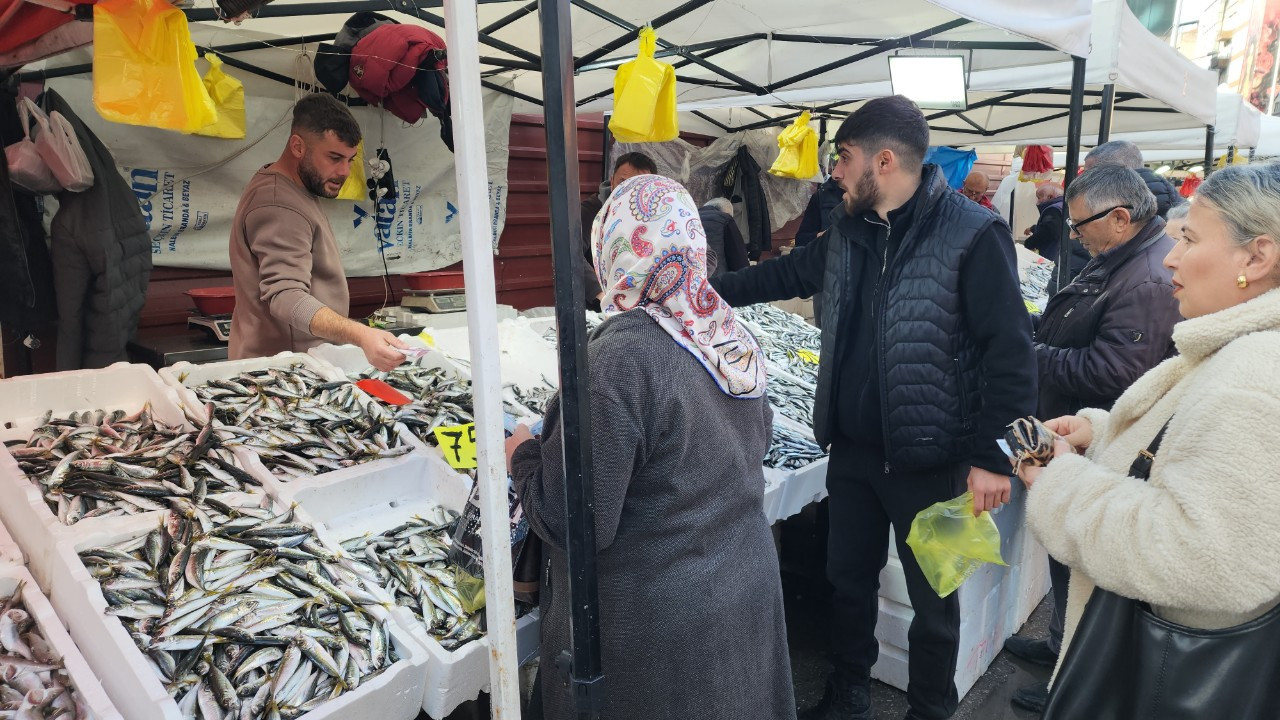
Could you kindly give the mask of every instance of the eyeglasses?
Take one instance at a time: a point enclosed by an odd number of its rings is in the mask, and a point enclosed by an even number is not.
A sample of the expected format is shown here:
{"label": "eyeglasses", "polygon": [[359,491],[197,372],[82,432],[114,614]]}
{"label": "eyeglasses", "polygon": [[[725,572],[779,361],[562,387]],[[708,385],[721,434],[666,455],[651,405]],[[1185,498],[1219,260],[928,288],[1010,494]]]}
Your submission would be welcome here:
{"label": "eyeglasses", "polygon": [[1106,216],[1115,210],[1120,209],[1133,210],[1131,205],[1126,204],[1115,206],[1091,216],[1081,221],[1076,222],[1068,218],[1066,223],[1070,231],[1077,234],[1082,227]]}

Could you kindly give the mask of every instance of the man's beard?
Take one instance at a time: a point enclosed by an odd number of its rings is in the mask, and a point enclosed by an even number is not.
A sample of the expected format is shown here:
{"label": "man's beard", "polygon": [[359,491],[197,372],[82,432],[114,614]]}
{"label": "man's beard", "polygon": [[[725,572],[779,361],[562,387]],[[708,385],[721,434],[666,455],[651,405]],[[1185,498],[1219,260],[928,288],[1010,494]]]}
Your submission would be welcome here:
{"label": "man's beard", "polygon": [[878,187],[875,183],[872,171],[868,167],[858,179],[852,190],[845,193],[845,204],[847,215],[854,216],[874,208],[882,198]]}
{"label": "man's beard", "polygon": [[330,193],[326,187],[326,178],[322,177],[318,170],[304,158],[299,165],[299,175],[305,189],[313,195],[330,199],[337,197],[341,189]]}

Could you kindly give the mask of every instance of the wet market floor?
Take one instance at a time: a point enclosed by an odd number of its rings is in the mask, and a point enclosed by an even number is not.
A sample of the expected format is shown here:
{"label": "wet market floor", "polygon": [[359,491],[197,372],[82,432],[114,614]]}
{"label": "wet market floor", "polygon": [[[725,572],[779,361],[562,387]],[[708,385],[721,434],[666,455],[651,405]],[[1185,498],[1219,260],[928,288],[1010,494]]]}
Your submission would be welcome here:
{"label": "wet market floor", "polygon": [[[830,666],[827,656],[829,593],[822,571],[823,555],[818,538],[815,505],[781,524],[775,529],[779,543],[791,659],[797,704],[802,709],[816,704],[822,696]],[[1010,697],[1019,687],[1048,679],[1049,669],[1020,661],[1003,650],[983,676],[961,701],[954,720],[1035,720],[1039,715],[1011,707]],[[907,711],[905,692],[873,680],[873,702],[876,720],[901,720]],[[461,707],[446,720],[486,720],[489,716],[487,696],[483,695],[477,700]],[[1033,637],[1044,637],[1049,617],[1049,605],[1044,601],[1018,634]],[[430,720],[424,713],[418,720]]]}

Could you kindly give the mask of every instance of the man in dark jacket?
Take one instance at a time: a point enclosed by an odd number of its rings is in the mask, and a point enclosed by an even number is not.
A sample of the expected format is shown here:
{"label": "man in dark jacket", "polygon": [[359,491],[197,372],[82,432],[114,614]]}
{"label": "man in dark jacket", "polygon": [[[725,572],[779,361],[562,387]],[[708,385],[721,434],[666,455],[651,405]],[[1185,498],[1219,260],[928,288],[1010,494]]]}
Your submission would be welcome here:
{"label": "man in dark jacket", "polygon": [[643,153],[631,152],[620,155],[615,162],[612,175],[608,184],[602,183],[598,194],[590,196],[581,202],[582,249],[586,262],[583,271],[585,298],[585,305],[587,309],[599,311],[602,289],[595,272],[590,243],[592,226],[611,190],[625,180],[640,174],[657,174],[655,162]]}
{"label": "man in dark jacket", "polygon": [[1034,410],[1035,380],[1030,321],[1019,292],[1012,239],[1006,222],[951,190],[937,165],[921,165],[929,143],[929,128],[917,105],[900,95],[869,101],[844,121],[835,138],[840,158],[833,174],[846,191],[846,202],[826,234],[784,256],[711,281],[727,303],[741,305],[806,296],[821,289],[825,295],[822,348],[814,416],[815,438],[832,452],[827,484],[830,506],[828,576],[834,586],[832,629],[835,669],[822,702],[802,717],[841,720],[872,718],[868,675],[877,658],[878,576],[885,564],[890,526],[894,529],[914,614],[910,630],[909,718],[948,718],[959,702],[954,680],[958,650],[960,611],[956,594],[941,599],[928,584],[905,541],[917,512],[971,489],[978,513],[1009,501],[1011,465],[996,443],[1009,422]]}
{"label": "man in dark jacket", "polygon": [[[804,213],[801,224],[795,235],[795,245],[800,248],[812,242],[829,228],[833,220],[833,212],[844,203],[844,190],[835,178],[831,177],[819,185],[818,189],[811,197]],[[815,292],[812,296],[814,323],[820,328],[823,311],[822,292]]]}
{"label": "man in dark jacket", "polygon": [[[1156,215],[1156,200],[1137,172],[1115,165],[1101,165],[1082,174],[1069,186],[1066,198],[1074,234],[1094,258],[1074,280],[1050,300],[1034,339],[1039,372],[1039,398],[1037,418],[1048,419],[1071,415],[1086,407],[1108,409],[1134,381],[1173,353],[1172,329],[1181,318],[1172,292],[1171,273],[1162,262],[1175,243],[1165,232],[1165,222]],[[1061,647],[1067,599],[1068,568],[1050,558],[1054,610],[1046,641],[1013,636],[1005,647],[1024,659],[1053,667]],[[1039,712],[1043,710],[1048,694],[1047,683],[1037,683],[1014,692],[1013,704]]]}
{"label": "man in dark jacket", "polygon": [[747,251],[741,233],[733,216],[733,205],[727,198],[719,197],[706,202],[699,210],[699,217],[706,235],[707,249],[707,276],[712,277],[739,270],[749,266]]}
{"label": "man in dark jacket", "polygon": [[1155,198],[1157,207],[1156,215],[1165,219],[1170,208],[1185,202],[1175,187],[1164,178],[1144,166],[1142,153],[1135,143],[1123,140],[1117,140],[1098,145],[1089,152],[1084,161],[1084,169],[1087,171],[1098,165],[1117,165],[1135,170],[1141,177],[1148,188]]}

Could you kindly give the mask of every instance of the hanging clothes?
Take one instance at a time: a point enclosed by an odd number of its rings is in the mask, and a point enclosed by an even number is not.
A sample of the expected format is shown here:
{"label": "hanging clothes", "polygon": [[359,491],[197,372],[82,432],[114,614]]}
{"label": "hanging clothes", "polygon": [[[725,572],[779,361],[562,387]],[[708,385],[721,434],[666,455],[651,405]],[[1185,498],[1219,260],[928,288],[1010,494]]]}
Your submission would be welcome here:
{"label": "hanging clothes", "polygon": [[417,123],[427,111],[441,121],[441,138],[452,151],[453,144],[447,81],[447,55],[443,39],[426,28],[402,24],[382,24],[375,27],[356,43],[351,52],[349,85],[368,103],[381,106],[405,122]]}
{"label": "hanging clothes", "polygon": [[761,167],[752,157],[747,147],[743,145],[737,151],[732,159],[716,172],[718,196],[732,199],[735,195],[740,197],[747,212],[746,242],[749,260],[757,260],[762,252],[772,250],[772,230],[768,200],[761,179]]}
{"label": "hanging clothes", "polygon": [[144,304],[152,264],[151,235],[132,189],[118,171],[113,157],[104,144],[83,123],[67,102],[53,90],[45,91],[42,102],[45,111],[59,111],[71,123],[93,169],[96,184],[84,192],[58,194],[59,208],[51,223],[51,247],[58,259],[53,272],[59,319],[57,357],[57,370],[97,368],[127,359],[126,346],[136,332],[139,315]]}

